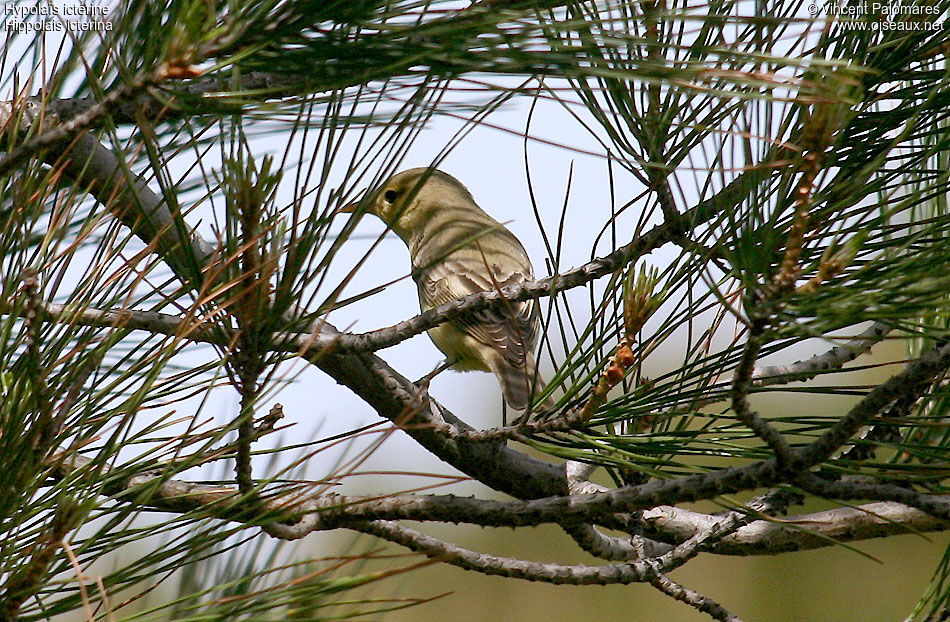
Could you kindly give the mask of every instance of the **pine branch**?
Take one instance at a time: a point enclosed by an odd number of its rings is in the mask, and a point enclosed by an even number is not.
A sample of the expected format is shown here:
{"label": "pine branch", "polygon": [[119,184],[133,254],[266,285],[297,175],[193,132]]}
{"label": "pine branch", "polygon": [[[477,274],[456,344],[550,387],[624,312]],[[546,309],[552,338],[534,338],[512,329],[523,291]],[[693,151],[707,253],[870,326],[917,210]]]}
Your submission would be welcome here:
{"label": "pine branch", "polygon": [[756,185],[771,175],[771,171],[764,166],[745,171],[713,197],[696,205],[673,222],[665,222],[610,254],[564,273],[494,291],[474,294],[430,309],[417,316],[389,327],[357,335],[342,336],[337,346],[345,351],[373,351],[394,345],[448,321],[496,306],[534,299],[555,294],[616,272],[638,258],[673,240],[685,222],[696,228],[745,200]]}
{"label": "pine branch", "polygon": [[675,582],[662,573],[655,571],[647,580],[660,591],[718,620],[729,622],[741,622],[740,618],[731,613],[715,601],[697,592]]}
{"label": "pine branch", "polygon": [[[950,526],[946,521],[904,504],[895,502],[876,502],[854,507],[846,507],[807,514],[793,515],[771,520],[756,520],[742,526],[734,533],[723,538],[708,549],[712,552],[726,555],[773,554],[827,547],[834,541],[847,542],[910,533],[922,533],[932,531],[947,531]],[[668,506],[660,506],[643,512],[643,519],[646,525],[646,534],[665,542],[680,542],[692,537],[716,520],[716,516]]]}
{"label": "pine branch", "polygon": [[[313,496],[304,489],[278,490],[262,495],[260,508],[250,512],[243,495],[236,487],[169,479],[159,470],[137,473],[106,472],[102,493],[123,502],[175,513],[198,513],[228,521],[257,525],[266,516],[265,530],[280,538],[297,539],[315,531],[344,528],[366,521],[403,520],[426,522],[463,522],[483,526],[522,527],[581,520],[595,522],[629,509],[643,509],[650,501],[645,493],[635,497],[632,489],[616,489],[595,493],[548,498],[534,501],[497,501],[447,495],[392,495],[373,497],[334,495]],[[661,569],[668,570],[680,566],[702,550],[729,555],[754,555],[831,546],[831,536],[844,542],[917,531],[950,530],[950,495],[923,495],[904,488],[856,482],[831,482],[810,476],[795,483],[815,489],[824,496],[843,499],[900,496],[900,502],[874,503],[851,509],[834,510],[790,517],[779,522],[748,519],[753,515],[732,512],[724,518],[661,505],[644,512],[643,521],[655,536],[680,543],[673,550],[648,552]],[[91,459],[73,454],[57,453],[52,456],[58,478],[72,477],[98,465]],[[755,512],[767,513],[770,506],[749,504]],[[663,482],[656,482],[636,488],[643,489],[662,487]],[[630,552],[626,547],[613,553],[626,557]],[[695,499],[718,497],[714,491]],[[799,525],[803,529],[793,529],[784,525]],[[676,485],[676,481],[666,481],[667,487]]]}
{"label": "pine branch", "polygon": [[950,344],[946,344],[928,352],[907,364],[902,372],[893,376],[873,390],[834,425],[824,432],[820,438],[813,443],[796,451],[793,469],[801,473],[827,459],[874,417],[883,411],[890,404],[898,399],[920,396],[938,374],[945,373],[950,366]]}
{"label": "pine branch", "polygon": [[883,340],[892,328],[883,322],[877,321],[855,337],[840,345],[836,345],[826,352],[786,365],[774,365],[755,368],[752,374],[755,387],[761,387],[813,379],[821,372],[841,368],[845,364],[870,351],[873,346]]}
{"label": "pine branch", "polygon": [[[220,97],[207,97],[213,94],[226,93],[232,89],[225,76],[211,76],[189,81],[159,90],[148,89],[132,98],[120,98],[107,109],[113,123],[121,125],[136,125],[141,117],[157,122],[168,123],[208,113],[221,114],[225,112],[233,112]],[[266,93],[267,99],[280,99],[296,95],[308,82],[303,78],[290,74],[280,74],[264,72],[249,72],[241,75],[241,91]],[[29,99],[36,106],[43,106],[47,114],[62,118],[76,117],[87,114],[101,104],[92,97],[70,98],[50,98],[45,101],[38,97],[33,97]],[[86,122],[86,127],[93,128],[100,127],[101,115]],[[187,99],[187,107],[176,106],[175,99],[181,97]]]}
{"label": "pine branch", "polygon": [[376,521],[352,526],[358,530],[404,546],[414,551],[464,569],[476,571],[483,574],[558,584],[577,585],[597,585],[624,584],[646,581],[652,571],[645,561],[603,566],[565,565],[527,561],[475,552],[423,534],[417,531],[386,521]]}

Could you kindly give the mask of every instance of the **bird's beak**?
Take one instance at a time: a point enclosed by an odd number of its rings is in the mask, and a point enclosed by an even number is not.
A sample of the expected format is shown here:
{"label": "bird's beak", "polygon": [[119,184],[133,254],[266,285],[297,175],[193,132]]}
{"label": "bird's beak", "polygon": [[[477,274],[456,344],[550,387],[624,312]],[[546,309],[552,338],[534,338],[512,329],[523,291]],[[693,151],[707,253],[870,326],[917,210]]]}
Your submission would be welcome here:
{"label": "bird's beak", "polygon": [[337,213],[354,213],[364,200],[365,197],[361,197],[353,201],[342,207],[338,208]]}

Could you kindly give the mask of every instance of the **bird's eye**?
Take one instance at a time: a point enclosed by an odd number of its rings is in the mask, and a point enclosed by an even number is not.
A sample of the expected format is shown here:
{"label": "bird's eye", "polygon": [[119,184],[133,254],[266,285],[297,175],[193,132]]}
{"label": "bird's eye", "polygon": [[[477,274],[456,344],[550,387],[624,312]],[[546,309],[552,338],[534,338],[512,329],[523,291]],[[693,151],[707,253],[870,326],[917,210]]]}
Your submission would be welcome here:
{"label": "bird's eye", "polygon": [[384,198],[387,203],[392,203],[396,200],[398,196],[398,192],[394,190],[387,190],[384,194]]}

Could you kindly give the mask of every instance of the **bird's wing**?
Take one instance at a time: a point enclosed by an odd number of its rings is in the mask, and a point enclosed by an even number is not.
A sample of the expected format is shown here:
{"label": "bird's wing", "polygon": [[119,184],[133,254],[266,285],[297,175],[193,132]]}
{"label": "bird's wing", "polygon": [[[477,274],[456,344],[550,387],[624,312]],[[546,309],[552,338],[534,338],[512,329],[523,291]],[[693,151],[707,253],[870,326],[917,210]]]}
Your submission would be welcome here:
{"label": "bird's wing", "polygon": [[[452,321],[480,342],[486,344],[501,353],[509,364],[516,367],[523,367],[528,354],[533,351],[537,338],[539,312],[535,300],[521,302],[509,302],[493,308],[466,315]],[[450,256],[417,276],[422,297],[429,308],[478,292],[491,291],[534,279],[530,269],[503,269],[498,265],[489,261],[487,266],[481,257],[474,261],[470,258],[459,259]]]}

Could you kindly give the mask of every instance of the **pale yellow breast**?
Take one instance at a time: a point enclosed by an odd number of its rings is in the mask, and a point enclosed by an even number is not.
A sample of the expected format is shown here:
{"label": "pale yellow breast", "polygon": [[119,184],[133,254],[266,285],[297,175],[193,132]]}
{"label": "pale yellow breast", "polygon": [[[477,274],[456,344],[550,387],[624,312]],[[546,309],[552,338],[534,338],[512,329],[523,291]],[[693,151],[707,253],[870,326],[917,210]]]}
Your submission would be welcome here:
{"label": "pale yellow breast", "polygon": [[428,335],[439,350],[443,352],[449,361],[453,362],[453,368],[460,371],[491,371],[485,362],[484,356],[479,354],[480,350],[488,347],[474,339],[469,335],[455,326],[450,321],[429,330]]}

